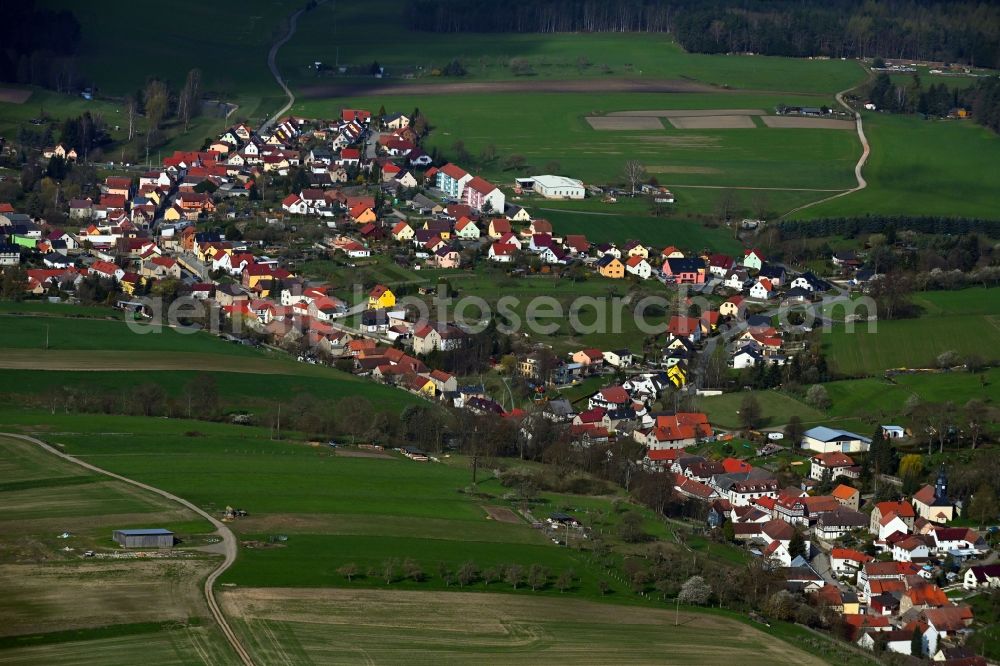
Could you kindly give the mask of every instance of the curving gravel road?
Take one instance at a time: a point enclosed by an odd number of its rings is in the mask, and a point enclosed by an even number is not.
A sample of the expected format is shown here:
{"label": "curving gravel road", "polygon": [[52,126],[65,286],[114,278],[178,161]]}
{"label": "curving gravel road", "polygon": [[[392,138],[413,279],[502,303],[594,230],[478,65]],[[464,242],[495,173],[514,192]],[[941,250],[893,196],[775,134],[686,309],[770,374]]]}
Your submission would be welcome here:
{"label": "curving gravel road", "polygon": [[287,103],[270,118],[263,123],[259,131],[264,132],[282,116],[290,110],[295,101],[295,96],[282,77],[278,68],[276,60],[279,49],[292,38],[297,28],[298,17],[306,10],[300,9],[291,15],[288,32],[280,39],[273,44],[268,55],[268,66],[277,83],[281,87],[288,99]]}
{"label": "curving gravel road", "polygon": [[857,192],[867,187],[867,182],[863,176],[862,170],[870,155],[870,146],[864,131],[860,112],[853,110],[844,100],[843,95],[858,87],[856,86],[836,93],[835,97],[838,103],[842,105],[846,110],[852,113],[855,119],[857,133],[863,149],[861,156],[855,166],[855,174],[857,185],[853,188],[819,200],[802,205],[787,212],[781,216],[783,218],[801,210]]}
{"label": "curving gravel road", "polygon": [[215,526],[224,547],[224,561],[205,579],[204,594],[210,611],[226,638],[245,666],[254,666],[254,661],[238,637],[230,627],[216,600],[214,592],[214,583],[235,561],[237,553],[237,541],[231,530],[223,523],[189,501],[163,490],[103,469],[62,452],[45,442],[33,437],[12,433],[0,433],[1,435],[34,444],[46,451],[67,461],[92,471],[115,479],[156,494],[180,504],[206,519]]}

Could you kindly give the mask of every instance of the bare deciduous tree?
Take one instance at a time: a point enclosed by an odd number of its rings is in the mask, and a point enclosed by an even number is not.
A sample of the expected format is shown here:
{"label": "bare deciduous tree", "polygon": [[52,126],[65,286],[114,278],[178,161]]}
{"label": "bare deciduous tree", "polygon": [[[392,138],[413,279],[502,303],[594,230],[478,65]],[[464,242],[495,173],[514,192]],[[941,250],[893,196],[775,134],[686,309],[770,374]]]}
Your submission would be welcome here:
{"label": "bare deciduous tree", "polygon": [[635,193],[637,186],[646,178],[646,169],[638,160],[629,160],[625,162],[624,172],[625,178],[629,185],[632,193]]}
{"label": "bare deciduous tree", "polygon": [[135,130],[135,122],[138,115],[138,104],[136,99],[131,95],[126,98],[125,108],[128,125],[128,141],[130,141],[134,138]]}

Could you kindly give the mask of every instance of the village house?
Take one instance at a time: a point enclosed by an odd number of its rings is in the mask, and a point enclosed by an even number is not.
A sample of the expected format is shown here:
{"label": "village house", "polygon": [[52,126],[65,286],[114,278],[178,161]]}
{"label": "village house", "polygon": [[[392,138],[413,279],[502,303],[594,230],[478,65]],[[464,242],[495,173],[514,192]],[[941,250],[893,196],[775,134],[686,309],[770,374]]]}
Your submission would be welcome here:
{"label": "village house", "polygon": [[706,268],[704,262],[699,258],[682,258],[667,258],[664,262],[662,269],[664,275],[672,279],[676,284],[703,284],[706,279]]}
{"label": "village house", "polygon": [[425,323],[414,328],[413,339],[413,349],[416,354],[423,355],[435,350],[448,351],[459,349],[464,345],[467,335],[463,330],[453,324],[437,323]]}
{"label": "village house", "polygon": [[827,475],[830,480],[835,480],[840,477],[855,478],[859,476],[860,470],[856,467],[853,459],[843,453],[836,451],[814,455],[811,459],[810,478],[819,481]]}
{"label": "village house", "polygon": [[[891,534],[890,525],[902,525],[901,531],[908,533],[912,532],[914,528],[915,513],[913,507],[908,502],[894,501],[885,501],[876,504],[870,517],[869,531],[873,534],[878,534],[880,540]],[[899,521],[893,523],[893,518]]]}
{"label": "village house", "polygon": [[610,254],[606,254],[597,261],[596,265],[601,276],[613,279],[620,279],[624,277],[625,273],[625,265],[617,258]]}

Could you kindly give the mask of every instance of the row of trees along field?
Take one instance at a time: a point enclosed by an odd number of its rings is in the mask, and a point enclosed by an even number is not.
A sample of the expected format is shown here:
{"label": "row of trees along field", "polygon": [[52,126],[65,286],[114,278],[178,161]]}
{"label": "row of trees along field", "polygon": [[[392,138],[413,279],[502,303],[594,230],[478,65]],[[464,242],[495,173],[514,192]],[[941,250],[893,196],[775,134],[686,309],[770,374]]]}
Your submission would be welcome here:
{"label": "row of trees along field", "polygon": [[971,109],[973,119],[978,123],[1000,133],[1000,78],[993,76],[981,78],[975,85],[965,89],[950,89],[943,83],[931,85],[925,88],[919,75],[915,75],[906,83],[894,83],[887,73],[881,72],[867,88],[867,98],[880,110],[895,113],[917,113],[927,116],[946,117],[954,108],[961,107]]}
{"label": "row of trees along field", "polygon": [[759,0],[750,4],[740,0],[460,0],[408,0],[405,15],[411,29],[442,32],[669,32],[690,52],[713,53],[746,52],[785,56],[873,57],[916,58],[1000,68],[1000,6],[967,0],[944,2],[937,0],[889,0],[877,3],[860,0]]}

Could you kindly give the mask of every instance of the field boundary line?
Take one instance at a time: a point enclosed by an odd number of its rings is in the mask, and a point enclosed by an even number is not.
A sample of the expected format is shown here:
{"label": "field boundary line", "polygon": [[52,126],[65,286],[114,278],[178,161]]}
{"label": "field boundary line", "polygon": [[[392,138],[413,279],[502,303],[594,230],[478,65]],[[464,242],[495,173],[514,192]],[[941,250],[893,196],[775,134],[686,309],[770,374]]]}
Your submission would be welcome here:
{"label": "field boundary line", "polygon": [[0,436],[21,440],[38,446],[47,452],[69,462],[83,467],[91,471],[107,476],[161,496],[178,503],[206,519],[214,526],[222,539],[225,550],[225,559],[206,579],[204,585],[205,596],[209,609],[224,635],[245,666],[255,666],[254,661],[238,637],[229,625],[215,597],[214,590],[214,582],[235,562],[237,551],[237,543],[233,532],[223,523],[191,502],[166,491],[109,471],[65,453],[37,438],[23,434],[0,432]]}

